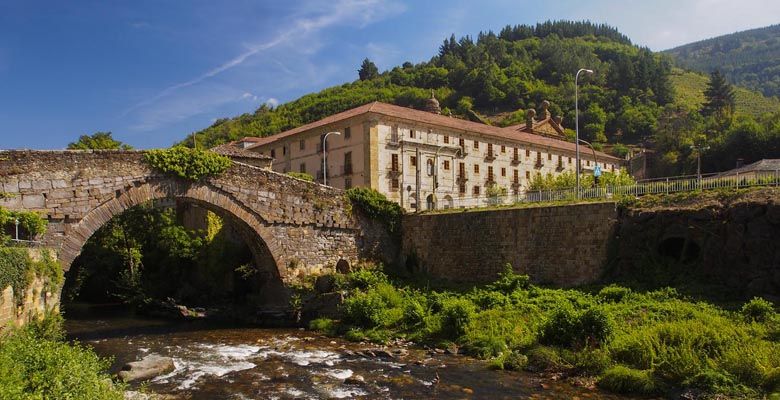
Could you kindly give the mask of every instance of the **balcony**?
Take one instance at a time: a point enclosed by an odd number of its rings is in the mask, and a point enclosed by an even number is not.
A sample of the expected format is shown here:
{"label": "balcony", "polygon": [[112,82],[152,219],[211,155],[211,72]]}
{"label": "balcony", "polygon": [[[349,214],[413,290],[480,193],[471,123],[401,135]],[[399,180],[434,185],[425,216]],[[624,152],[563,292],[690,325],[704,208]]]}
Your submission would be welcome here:
{"label": "balcony", "polygon": [[488,151],[485,156],[485,161],[488,162],[492,161],[496,159],[496,155],[494,152],[490,151]]}
{"label": "balcony", "polygon": [[342,175],[349,175],[353,174],[353,165],[351,164],[346,164],[342,166]]}
{"label": "balcony", "polygon": [[521,163],[521,159],[518,157],[513,157],[510,162],[512,166],[513,165],[519,165]]}
{"label": "balcony", "polygon": [[535,164],[534,167],[538,169],[539,168],[543,167],[545,165],[543,160],[537,159]]}
{"label": "balcony", "polygon": [[488,187],[496,184],[495,178],[492,176],[490,176],[486,179],[485,183],[486,187],[487,185]]}
{"label": "balcony", "polygon": [[460,158],[465,158],[468,154],[466,151],[466,150],[465,146],[459,146],[459,149],[458,154]]}
{"label": "balcony", "polygon": [[388,177],[393,178],[397,178],[401,175],[401,171],[397,168],[392,168],[387,171],[387,173]]}
{"label": "balcony", "polygon": [[464,183],[468,181],[468,179],[466,175],[464,174],[459,174],[456,179],[456,182],[460,183]]}
{"label": "balcony", "polygon": [[396,147],[400,145],[400,137],[398,133],[391,133],[391,134],[387,143],[388,146],[392,146]]}
{"label": "balcony", "polygon": [[563,163],[558,163],[556,167],[556,171],[559,172],[563,171],[564,169]]}

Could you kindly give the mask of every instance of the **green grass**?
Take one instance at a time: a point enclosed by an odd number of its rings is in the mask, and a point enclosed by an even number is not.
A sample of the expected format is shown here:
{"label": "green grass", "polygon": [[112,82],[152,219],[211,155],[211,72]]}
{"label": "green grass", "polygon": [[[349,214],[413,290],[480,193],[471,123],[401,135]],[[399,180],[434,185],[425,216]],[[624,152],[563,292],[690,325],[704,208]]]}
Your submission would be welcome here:
{"label": "green grass", "polygon": [[[675,97],[674,102],[700,108],[704,101],[704,91],[709,80],[708,76],[693,72],[684,71],[680,69],[674,69],[670,78],[670,80],[675,90]],[[761,93],[740,87],[734,87],[735,91],[736,108],[736,112],[750,115],[756,117],[768,113],[780,111],[780,100],[774,97],[765,97]]]}
{"label": "green grass", "polygon": [[764,300],[753,300],[740,309],[730,311],[711,304],[683,298],[674,290],[666,289],[644,292],[613,285],[597,290],[552,289],[530,285],[527,277],[506,270],[494,284],[457,291],[422,289],[407,282],[394,281],[379,271],[360,271],[340,278],[340,286],[347,291],[342,320],[315,320],[310,327],[331,334],[343,335],[351,340],[387,341],[394,338],[404,338],[420,343],[443,347],[455,342],[470,355],[488,360],[491,369],[523,369],[535,372],[551,371],[595,377],[602,388],[619,393],[640,395],[669,393],[684,388],[695,388],[706,393],[740,397],[759,397],[774,391],[780,377],[780,319],[774,305]]}

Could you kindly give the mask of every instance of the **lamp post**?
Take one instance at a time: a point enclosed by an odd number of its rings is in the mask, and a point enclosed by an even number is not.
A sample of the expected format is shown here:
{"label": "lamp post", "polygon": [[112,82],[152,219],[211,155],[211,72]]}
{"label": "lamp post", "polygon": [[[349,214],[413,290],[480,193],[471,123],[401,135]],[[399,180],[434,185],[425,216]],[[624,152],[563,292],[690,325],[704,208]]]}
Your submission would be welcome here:
{"label": "lamp post", "polygon": [[329,135],[333,134],[338,135],[342,134],[341,133],[337,131],[332,131],[334,132],[327,132],[323,138],[323,185],[327,185],[327,154],[326,141]]}
{"label": "lamp post", "polygon": [[579,123],[578,110],[578,78],[580,73],[584,72],[588,74],[593,74],[593,70],[581,68],[583,69],[579,69],[575,75],[575,130],[576,138],[575,142],[576,162],[576,198],[580,198],[580,170],[579,131],[578,127]]}
{"label": "lamp post", "polygon": [[709,150],[710,146],[701,146],[691,145],[691,149],[697,153],[697,182],[701,182],[702,177],[701,172],[701,152],[704,151]]}

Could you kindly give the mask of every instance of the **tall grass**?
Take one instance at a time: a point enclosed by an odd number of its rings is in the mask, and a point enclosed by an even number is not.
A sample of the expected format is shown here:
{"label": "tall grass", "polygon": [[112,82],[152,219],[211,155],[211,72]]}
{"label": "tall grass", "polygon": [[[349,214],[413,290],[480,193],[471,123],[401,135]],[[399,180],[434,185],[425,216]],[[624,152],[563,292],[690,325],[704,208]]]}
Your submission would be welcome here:
{"label": "tall grass", "polygon": [[773,304],[761,299],[753,299],[740,310],[729,311],[708,303],[691,301],[682,297],[673,289],[639,292],[613,285],[594,292],[566,289],[549,289],[529,284],[528,277],[515,274],[509,268],[492,284],[463,291],[429,290],[394,281],[379,271],[359,271],[340,278],[340,285],[347,293],[341,321],[317,320],[311,326],[335,334],[346,334],[349,339],[384,341],[398,337],[436,346],[446,346],[455,342],[468,354],[489,360],[492,367],[502,369],[525,369],[531,371],[553,371],[596,377],[600,387],[620,393],[644,395],[665,393],[684,388],[694,388],[704,392],[750,397],[761,396],[776,390],[780,380],[780,319]]}

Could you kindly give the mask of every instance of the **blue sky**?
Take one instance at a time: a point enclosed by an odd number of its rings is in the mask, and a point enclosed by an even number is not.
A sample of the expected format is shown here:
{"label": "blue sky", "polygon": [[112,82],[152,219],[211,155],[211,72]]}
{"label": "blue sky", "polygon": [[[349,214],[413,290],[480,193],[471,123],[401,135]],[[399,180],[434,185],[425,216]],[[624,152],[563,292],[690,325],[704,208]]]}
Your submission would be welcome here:
{"label": "blue sky", "polygon": [[616,26],[636,43],[658,50],[718,35],[780,22],[780,0],[725,0],[465,1],[359,0],[299,1],[198,1],[194,0],[70,1],[0,0],[0,148],[62,148],[82,134],[111,130],[115,137],[138,148],[166,147],[219,118],[251,112],[264,103],[279,104],[323,88],[357,79],[356,70],[364,56],[373,59],[382,71],[406,61],[421,62],[435,54],[441,41],[453,33],[460,36],[512,24],[530,24],[550,19],[587,19]]}

